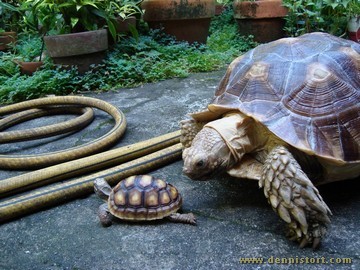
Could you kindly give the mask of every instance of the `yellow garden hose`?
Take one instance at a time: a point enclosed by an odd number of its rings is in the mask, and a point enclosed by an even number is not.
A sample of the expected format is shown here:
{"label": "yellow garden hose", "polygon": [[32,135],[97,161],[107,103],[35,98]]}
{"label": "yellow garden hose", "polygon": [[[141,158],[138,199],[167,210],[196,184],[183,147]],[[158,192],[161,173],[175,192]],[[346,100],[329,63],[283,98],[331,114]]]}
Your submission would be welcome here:
{"label": "yellow garden hose", "polygon": [[37,155],[24,155],[20,156],[14,155],[4,156],[6,155],[0,155],[0,168],[5,169],[22,169],[37,168],[52,165],[86,156],[103,150],[112,145],[119,140],[125,131],[126,127],[126,122],[125,117],[119,109],[112,105],[104,101],[95,98],[75,96],[55,96],[22,102],[0,108],[0,115],[3,115],[29,109],[57,105],[77,105],[94,107],[110,114],[115,119],[115,125],[107,134],[86,144],[61,151]]}
{"label": "yellow garden hose", "polygon": [[67,106],[64,111],[64,107],[58,107],[43,109],[33,109],[13,114],[5,118],[0,120],[0,131],[25,121],[44,116],[59,114],[82,114],[78,117],[67,121],[66,122],[35,128],[28,130],[1,132],[0,135],[0,143],[4,143],[38,139],[80,130],[92,122],[94,115],[93,109],[89,108],[75,107]]}

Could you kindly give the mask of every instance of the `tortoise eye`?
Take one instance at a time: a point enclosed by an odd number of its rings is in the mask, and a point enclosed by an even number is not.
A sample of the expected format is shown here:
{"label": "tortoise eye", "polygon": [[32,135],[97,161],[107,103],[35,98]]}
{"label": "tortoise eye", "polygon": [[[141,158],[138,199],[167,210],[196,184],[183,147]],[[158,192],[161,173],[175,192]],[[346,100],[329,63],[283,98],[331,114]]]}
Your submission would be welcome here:
{"label": "tortoise eye", "polygon": [[196,166],[199,167],[203,167],[205,164],[206,163],[202,160],[198,160],[200,161],[197,161]]}

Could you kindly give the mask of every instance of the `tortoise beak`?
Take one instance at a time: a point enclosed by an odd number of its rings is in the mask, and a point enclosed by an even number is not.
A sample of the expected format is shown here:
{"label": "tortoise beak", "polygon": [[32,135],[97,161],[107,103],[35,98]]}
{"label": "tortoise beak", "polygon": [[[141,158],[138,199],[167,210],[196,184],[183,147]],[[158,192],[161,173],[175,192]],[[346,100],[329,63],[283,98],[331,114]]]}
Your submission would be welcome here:
{"label": "tortoise beak", "polygon": [[207,181],[211,179],[211,177],[214,173],[215,172],[211,172],[204,174],[200,174],[188,169],[185,165],[183,168],[183,173],[191,179],[197,181]]}

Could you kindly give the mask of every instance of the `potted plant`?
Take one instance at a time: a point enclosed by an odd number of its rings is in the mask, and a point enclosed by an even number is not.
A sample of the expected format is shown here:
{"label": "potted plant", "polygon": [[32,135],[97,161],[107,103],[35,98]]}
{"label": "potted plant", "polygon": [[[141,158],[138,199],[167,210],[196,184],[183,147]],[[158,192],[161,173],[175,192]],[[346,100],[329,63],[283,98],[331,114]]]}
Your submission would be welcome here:
{"label": "potted plant", "polygon": [[226,9],[228,5],[229,6],[233,4],[233,0],[216,0],[215,9],[215,15],[221,15],[225,9]]}
{"label": "potted plant", "polygon": [[40,68],[42,67],[44,58],[43,51],[44,43],[41,37],[32,32],[31,34],[22,33],[21,37],[20,37],[18,42],[14,48],[14,53],[17,56],[12,60],[20,67],[20,71],[22,74],[31,75]]}
{"label": "potted plant", "polygon": [[8,3],[4,3],[0,0],[0,49],[1,51],[6,50],[10,48],[10,44],[14,44],[16,41],[16,22],[19,17],[19,10],[14,1],[8,1]]}
{"label": "potted plant", "polygon": [[251,1],[235,0],[233,4],[234,12],[234,16],[238,24],[239,33],[245,36],[252,35],[255,41],[262,43],[268,42],[280,38],[284,37],[284,30],[283,30],[285,23],[284,17],[286,16],[288,11],[287,8],[282,5],[282,0],[261,0]]}
{"label": "potted plant", "polygon": [[355,0],[356,1],[351,1],[348,6],[349,14],[348,29],[349,39],[350,39],[359,43],[360,43],[360,3]]}
{"label": "potted plant", "polygon": [[114,0],[112,1],[104,1],[104,9],[106,13],[107,13],[114,23],[115,30],[117,35],[125,34],[130,32],[134,37],[138,37],[138,33],[136,27],[137,20],[140,19],[143,13],[140,5],[143,0]]}
{"label": "potted plant", "polygon": [[175,36],[177,40],[184,40],[190,43],[196,42],[205,44],[209,33],[210,22],[215,13],[215,0],[144,0],[141,6],[144,10],[144,14],[143,19],[148,23],[151,28],[163,29],[165,33]]}
{"label": "potted plant", "polygon": [[70,1],[60,0],[27,0],[24,4],[24,9],[30,9],[33,14],[37,18],[38,28],[41,28],[43,32],[48,34],[44,38],[47,53],[53,60],[55,64],[60,64],[63,66],[77,66],[80,73],[86,72],[91,65],[101,63],[105,55],[105,52],[108,48],[108,32],[104,27],[106,24],[112,35],[116,36],[115,29],[110,17],[103,8],[104,1],[98,0],[74,0]]}

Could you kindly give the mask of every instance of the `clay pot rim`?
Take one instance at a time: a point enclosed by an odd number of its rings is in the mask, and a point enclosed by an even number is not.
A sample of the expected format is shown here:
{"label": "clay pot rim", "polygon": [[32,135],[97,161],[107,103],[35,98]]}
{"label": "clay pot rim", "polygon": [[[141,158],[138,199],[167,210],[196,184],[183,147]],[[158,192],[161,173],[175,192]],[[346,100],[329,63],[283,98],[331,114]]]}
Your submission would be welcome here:
{"label": "clay pot rim", "polygon": [[[181,8],[179,5],[180,0],[149,0],[147,1],[142,1],[141,8],[145,10],[143,17],[144,21],[152,21],[175,20],[197,19],[200,18],[212,18],[215,14],[215,0],[190,0],[186,1],[187,5]],[[195,12],[196,8],[201,8],[201,12],[197,13]]]}
{"label": "clay pot rim", "polygon": [[285,17],[288,13],[288,9],[282,5],[282,0],[271,0],[249,1],[242,1],[236,0],[233,4],[234,14],[234,18],[239,19],[255,19],[274,18],[278,18]]}
{"label": "clay pot rim", "polygon": [[[108,33],[106,29],[99,29],[101,30],[96,30],[80,32],[67,34],[55,35],[44,36],[44,40],[46,47],[48,53],[50,57],[66,57],[70,56],[87,54],[108,50]],[[72,43],[79,43],[83,46],[71,46]],[[58,49],[51,49],[53,45]],[[89,39],[92,42],[88,42]]]}
{"label": "clay pot rim", "polygon": [[99,29],[97,30],[85,31],[81,32],[77,32],[73,33],[65,34],[52,35],[44,36],[44,39],[55,38],[66,38],[78,36],[84,37],[89,35],[93,35],[96,32],[100,32],[98,33],[105,32],[107,33],[107,30],[105,29]]}

